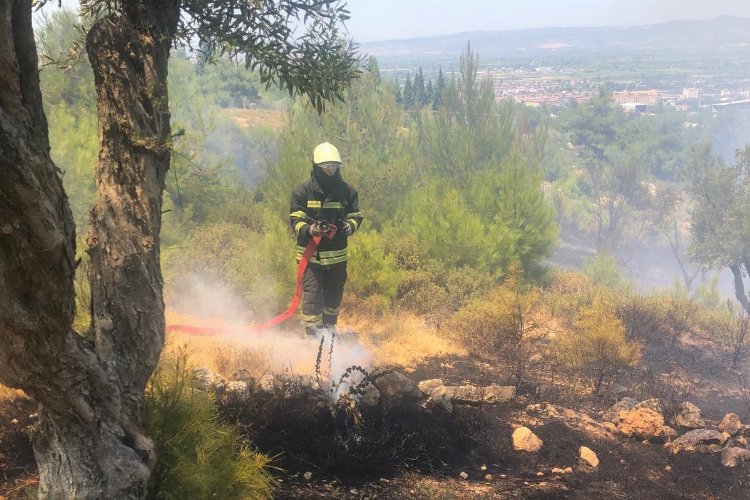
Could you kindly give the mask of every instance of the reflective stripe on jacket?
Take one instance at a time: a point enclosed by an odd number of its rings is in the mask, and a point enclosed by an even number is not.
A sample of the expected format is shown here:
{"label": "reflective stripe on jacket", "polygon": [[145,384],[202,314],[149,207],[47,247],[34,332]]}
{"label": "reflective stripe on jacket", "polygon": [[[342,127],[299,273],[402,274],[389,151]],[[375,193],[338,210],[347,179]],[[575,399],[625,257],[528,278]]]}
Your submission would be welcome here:
{"label": "reflective stripe on jacket", "polygon": [[348,257],[347,237],[340,226],[342,222],[348,222],[352,227],[353,233],[357,231],[362,223],[363,217],[358,205],[358,193],[352,186],[343,181],[331,187],[326,195],[313,175],[309,180],[293,190],[290,210],[290,226],[297,236],[297,243],[296,254],[299,261],[310,239],[308,232],[310,225],[317,220],[324,220],[339,227],[333,239],[323,238],[316,252],[310,259],[310,265],[325,267],[346,261]]}

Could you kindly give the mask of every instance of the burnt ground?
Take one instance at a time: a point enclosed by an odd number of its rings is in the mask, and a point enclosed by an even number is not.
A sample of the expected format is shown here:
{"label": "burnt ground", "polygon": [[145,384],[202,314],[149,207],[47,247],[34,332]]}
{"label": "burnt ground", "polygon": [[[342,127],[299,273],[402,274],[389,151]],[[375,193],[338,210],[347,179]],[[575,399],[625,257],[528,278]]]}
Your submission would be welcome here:
{"label": "burnt ground", "polygon": [[[720,454],[684,453],[673,455],[660,443],[651,443],[625,438],[599,422],[597,407],[589,401],[579,400],[577,411],[543,401],[532,386],[527,394],[522,394],[511,404],[478,408],[456,406],[451,414],[442,409],[414,406],[412,402],[392,403],[390,409],[363,410],[361,417],[364,422],[361,441],[353,442],[341,437],[347,432],[330,418],[330,412],[320,400],[315,404],[316,410],[287,397],[284,409],[275,409],[272,399],[260,402],[268,417],[260,420],[249,411],[243,415],[227,403],[225,414],[230,421],[244,423],[246,434],[264,451],[278,457],[280,487],[278,498],[402,498],[406,499],[497,498],[558,498],[735,499],[750,498],[750,467],[725,468],[720,461]],[[438,377],[450,384],[472,382],[484,385],[494,381],[497,374],[492,366],[468,358],[454,357],[449,359],[429,360],[408,375],[416,381]],[[539,453],[515,452],[511,440],[512,429],[520,424],[529,427],[545,442]],[[601,461],[597,469],[585,465],[578,459],[580,446],[587,446],[596,452]],[[409,437],[400,448],[382,437],[397,432]],[[555,468],[571,467],[574,472],[558,476],[551,472]],[[337,448],[338,457],[330,455]],[[305,480],[305,472],[313,473]]]}
{"label": "burnt ground", "polygon": [[10,491],[20,491],[37,483],[35,462],[28,433],[29,426],[33,425],[35,413],[38,405],[34,402],[24,397],[19,397],[14,399],[0,400],[0,499],[8,495]]}
{"label": "burnt ground", "polygon": [[[718,454],[684,453],[673,455],[660,443],[647,443],[621,437],[599,422],[598,413],[613,401],[605,397],[600,399],[563,397],[541,388],[538,380],[522,387],[517,398],[510,404],[480,407],[455,407],[453,412],[418,404],[417,399],[398,400],[353,412],[345,404],[332,409],[329,400],[307,387],[277,387],[285,396],[259,392],[248,404],[219,398],[224,419],[235,424],[262,451],[274,457],[279,483],[277,498],[390,499],[540,498],[591,499],[750,499],[750,467],[724,468]],[[731,375],[721,367],[722,361],[687,349],[671,354],[649,347],[643,359],[663,375],[668,369],[685,372],[678,376],[695,381],[689,388],[671,395],[674,399],[685,396],[701,406],[713,425],[727,411],[734,409],[747,424],[750,417],[732,392]],[[0,498],[24,498],[24,488],[36,483],[35,466],[26,430],[33,422],[36,403],[21,398],[0,403]],[[449,384],[504,382],[499,367],[466,356],[427,360],[407,375],[415,381],[441,377]],[[538,454],[515,451],[510,440],[513,427],[520,425],[529,427],[545,442]],[[627,395],[646,398],[657,390],[642,371],[635,370],[621,381]],[[578,461],[579,446],[586,446],[595,451],[601,462],[595,469]],[[574,472],[558,476],[551,473],[553,468],[571,467]]]}

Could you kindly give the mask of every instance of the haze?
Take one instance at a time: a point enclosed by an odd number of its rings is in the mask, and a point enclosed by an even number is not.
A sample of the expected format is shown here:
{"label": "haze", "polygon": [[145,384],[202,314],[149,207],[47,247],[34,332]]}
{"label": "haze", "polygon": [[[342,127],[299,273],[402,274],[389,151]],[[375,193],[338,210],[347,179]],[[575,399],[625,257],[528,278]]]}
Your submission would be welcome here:
{"label": "haze", "polygon": [[706,19],[722,15],[750,17],[750,1],[675,0],[446,0],[351,0],[348,5],[353,17],[347,24],[353,37],[360,42],[427,36],[485,30],[508,30],[550,27],[615,26],[652,24],[671,20],[694,19]]}

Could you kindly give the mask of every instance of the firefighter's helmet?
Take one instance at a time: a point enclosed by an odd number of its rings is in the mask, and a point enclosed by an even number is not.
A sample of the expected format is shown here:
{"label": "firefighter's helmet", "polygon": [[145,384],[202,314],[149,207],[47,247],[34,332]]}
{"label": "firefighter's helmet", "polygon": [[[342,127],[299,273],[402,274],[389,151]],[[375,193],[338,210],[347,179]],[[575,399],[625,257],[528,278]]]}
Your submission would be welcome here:
{"label": "firefighter's helmet", "polygon": [[327,141],[318,145],[315,149],[313,155],[313,163],[317,165],[332,163],[337,163],[340,167],[342,163],[338,149]]}

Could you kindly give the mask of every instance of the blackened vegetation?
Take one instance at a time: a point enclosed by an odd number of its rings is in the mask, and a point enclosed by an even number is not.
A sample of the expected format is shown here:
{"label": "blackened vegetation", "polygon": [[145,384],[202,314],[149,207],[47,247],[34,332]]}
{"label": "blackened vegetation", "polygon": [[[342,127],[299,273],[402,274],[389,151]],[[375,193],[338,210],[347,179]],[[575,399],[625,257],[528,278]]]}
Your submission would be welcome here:
{"label": "blackened vegetation", "polygon": [[218,399],[224,419],[234,424],[264,453],[278,457],[278,465],[289,471],[311,471],[361,479],[408,469],[432,471],[465,463],[478,447],[492,448],[490,436],[481,430],[487,429],[487,414],[480,408],[460,407],[449,413],[443,409],[425,406],[417,396],[406,393],[395,395],[382,394],[377,402],[365,403],[367,392],[372,390],[378,379],[393,372],[393,367],[369,371],[359,366],[351,366],[335,381],[327,383],[322,380],[321,368],[325,340],[321,340],[316,363],[316,378],[281,376],[274,377],[272,386],[261,389],[257,384],[249,386],[249,396],[240,398],[228,393]]}

